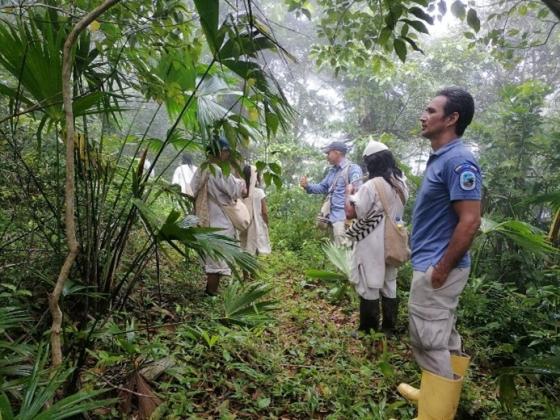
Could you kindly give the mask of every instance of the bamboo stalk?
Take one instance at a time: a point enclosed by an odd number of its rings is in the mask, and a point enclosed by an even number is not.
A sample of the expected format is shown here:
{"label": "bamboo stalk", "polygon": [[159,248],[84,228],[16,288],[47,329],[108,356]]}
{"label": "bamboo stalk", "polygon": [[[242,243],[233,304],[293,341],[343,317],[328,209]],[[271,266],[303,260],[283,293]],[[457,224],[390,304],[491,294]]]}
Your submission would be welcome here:
{"label": "bamboo stalk", "polygon": [[63,49],[62,84],[63,103],[66,125],[66,169],[65,192],[65,228],[68,247],[68,253],[59,273],[54,289],[49,295],[49,308],[52,316],[51,335],[51,343],[52,367],[59,367],[62,363],[61,331],[63,316],[59,304],[60,296],[71,269],[79,252],[79,245],[76,233],[75,208],[75,187],[74,178],[75,174],[74,161],[74,141],[75,133],[71,74],[73,65],[72,50],[80,34],[86,27],[107,10],[121,0],[105,0],[102,4],[84,16],[73,28],[66,39]]}

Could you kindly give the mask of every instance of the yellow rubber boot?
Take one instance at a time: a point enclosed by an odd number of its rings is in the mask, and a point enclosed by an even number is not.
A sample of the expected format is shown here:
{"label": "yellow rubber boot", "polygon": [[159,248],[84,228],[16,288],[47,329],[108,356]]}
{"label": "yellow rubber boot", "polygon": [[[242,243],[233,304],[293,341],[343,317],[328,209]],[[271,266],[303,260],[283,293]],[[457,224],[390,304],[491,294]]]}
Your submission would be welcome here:
{"label": "yellow rubber boot", "polygon": [[401,396],[402,396],[409,401],[415,404],[417,403],[420,397],[420,390],[410,385],[405,383],[402,383],[398,385],[397,390]]}
{"label": "yellow rubber boot", "polygon": [[455,416],[459,403],[463,381],[463,377],[458,377],[455,379],[451,379],[439,376],[427,371],[423,371],[422,375],[420,391],[420,397],[418,401],[418,415],[417,420],[453,420]]}
{"label": "yellow rubber boot", "polygon": [[467,355],[461,355],[451,354],[451,365],[453,373],[459,376],[465,377],[470,364],[470,357]]}
{"label": "yellow rubber boot", "polygon": [[[451,365],[453,373],[459,376],[464,377],[468,369],[470,362],[470,357],[466,355],[459,355],[451,354]],[[416,404],[420,397],[420,390],[410,385],[405,383],[400,383],[397,389],[400,394],[409,401]]]}

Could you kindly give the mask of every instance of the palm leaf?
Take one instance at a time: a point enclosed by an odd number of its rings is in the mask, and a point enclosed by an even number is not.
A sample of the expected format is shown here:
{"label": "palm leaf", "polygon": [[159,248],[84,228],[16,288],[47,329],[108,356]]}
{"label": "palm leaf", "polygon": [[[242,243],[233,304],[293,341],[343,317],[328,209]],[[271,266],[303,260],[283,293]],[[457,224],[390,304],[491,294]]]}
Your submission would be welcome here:
{"label": "palm leaf", "polygon": [[547,203],[551,204],[554,209],[560,209],[560,191],[555,192],[542,194],[532,197],[525,202],[531,204],[536,204]]}
{"label": "palm leaf", "polygon": [[237,241],[226,236],[219,234],[220,229],[212,228],[197,227],[191,224],[184,225],[179,219],[180,213],[174,210],[163,220],[156,210],[140,200],[136,199],[132,201],[139,210],[146,223],[150,228],[152,234],[157,241],[162,241],[169,244],[180,253],[184,255],[184,250],[177,246],[176,241],[193,250],[203,257],[208,256],[215,259],[223,259],[235,272],[238,264],[242,269],[253,273],[257,270],[258,266],[257,260],[251,255],[243,251],[239,246]]}
{"label": "palm leaf", "polygon": [[[66,30],[57,30],[60,22],[51,22],[51,16],[59,17],[55,14],[43,14],[39,12],[31,12],[24,18],[18,18],[15,24],[3,21],[0,27],[0,43],[2,47],[0,51],[0,65],[5,68],[36,103],[43,107],[43,111],[47,113],[53,120],[62,118],[61,94],[62,88],[62,83],[60,75],[62,71],[62,49],[66,35]],[[51,23],[45,25],[44,21]]]}
{"label": "palm leaf", "polygon": [[268,284],[255,283],[244,285],[237,281],[229,285],[223,294],[224,310],[224,316],[220,319],[226,323],[232,323],[240,325],[253,326],[270,320],[270,312],[276,308],[276,302],[269,300],[264,301],[261,299],[271,292],[271,288]]}
{"label": "palm leaf", "polygon": [[7,396],[4,392],[0,392],[0,418],[4,420],[12,420],[14,417],[13,411],[9,400]]}
{"label": "palm leaf", "polygon": [[[62,49],[71,24],[67,18],[59,16],[54,10],[43,12],[30,10],[27,14],[11,22],[0,20],[0,64],[13,78],[13,87],[5,83],[0,86],[0,92],[12,99],[17,99],[28,106],[33,106],[54,121],[62,121],[64,115],[62,108]],[[76,116],[97,113],[110,114],[121,109],[115,105],[115,96],[99,90],[101,81],[106,75],[99,75],[96,80],[92,80],[90,68],[95,66],[96,53],[89,50],[93,45],[86,30],[80,39],[77,67],[82,72],[78,77],[84,74],[89,74],[88,80],[93,82],[92,86],[96,91],[77,98],[74,105]]]}
{"label": "palm leaf", "polygon": [[0,332],[2,332],[14,328],[21,327],[25,323],[31,319],[26,311],[17,308],[11,307],[0,307]]}
{"label": "palm leaf", "polygon": [[505,405],[510,406],[513,404],[516,393],[516,387],[514,378],[520,376],[543,375],[551,377],[560,377],[560,351],[557,347],[553,347],[553,354],[546,357],[539,356],[539,359],[528,361],[525,365],[502,368],[498,370],[498,383],[500,399]]}
{"label": "palm leaf", "polygon": [[[73,371],[73,369],[60,369],[49,375],[45,367],[48,356],[48,346],[45,347],[41,346],[38,350],[35,363],[31,374],[24,383],[25,394],[18,414],[15,418],[36,419],[46,420],[49,419],[60,419],[82,414],[94,409],[104,407],[113,404],[117,400],[93,400],[98,396],[107,391],[103,390],[89,391],[82,391],[64,398],[45,409],[46,403],[54,398],[57,391]],[[49,377],[45,383],[44,377]]]}
{"label": "palm leaf", "polygon": [[511,240],[523,249],[540,255],[555,254],[559,252],[547,239],[543,231],[527,223],[516,220],[507,220],[503,222],[496,222],[483,216],[480,230],[484,235],[497,234],[505,237]]}
{"label": "palm leaf", "polygon": [[344,247],[339,247],[332,243],[330,243],[324,246],[323,245],[323,250],[327,256],[330,262],[338,268],[346,277],[348,280],[351,276],[351,269],[350,265],[351,257],[351,252],[348,248]]}

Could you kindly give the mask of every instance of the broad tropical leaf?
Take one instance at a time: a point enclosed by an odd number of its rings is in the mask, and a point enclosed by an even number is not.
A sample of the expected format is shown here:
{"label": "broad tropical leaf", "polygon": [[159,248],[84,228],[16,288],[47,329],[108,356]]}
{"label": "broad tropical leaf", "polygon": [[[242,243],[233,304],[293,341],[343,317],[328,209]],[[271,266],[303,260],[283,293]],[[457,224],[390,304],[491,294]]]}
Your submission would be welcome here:
{"label": "broad tropical leaf", "polygon": [[480,231],[485,235],[494,234],[498,234],[506,237],[513,241],[518,245],[528,251],[543,255],[546,254],[555,254],[559,252],[546,238],[545,234],[537,228],[527,223],[516,220],[509,220],[498,223],[488,218],[484,217],[481,224]]}

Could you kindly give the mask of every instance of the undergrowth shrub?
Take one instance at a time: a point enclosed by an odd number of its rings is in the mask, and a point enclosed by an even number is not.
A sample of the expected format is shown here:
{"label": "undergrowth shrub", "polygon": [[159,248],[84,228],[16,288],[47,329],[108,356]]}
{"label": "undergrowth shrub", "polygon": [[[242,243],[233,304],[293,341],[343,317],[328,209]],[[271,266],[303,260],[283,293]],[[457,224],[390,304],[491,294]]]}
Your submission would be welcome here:
{"label": "undergrowth shrub", "polygon": [[314,196],[310,196],[299,188],[295,188],[285,189],[272,191],[267,197],[267,201],[270,213],[270,238],[275,247],[279,249],[286,250],[299,251],[320,242],[321,238],[326,237],[327,233],[319,229],[315,225],[315,217],[321,205],[322,197]]}

